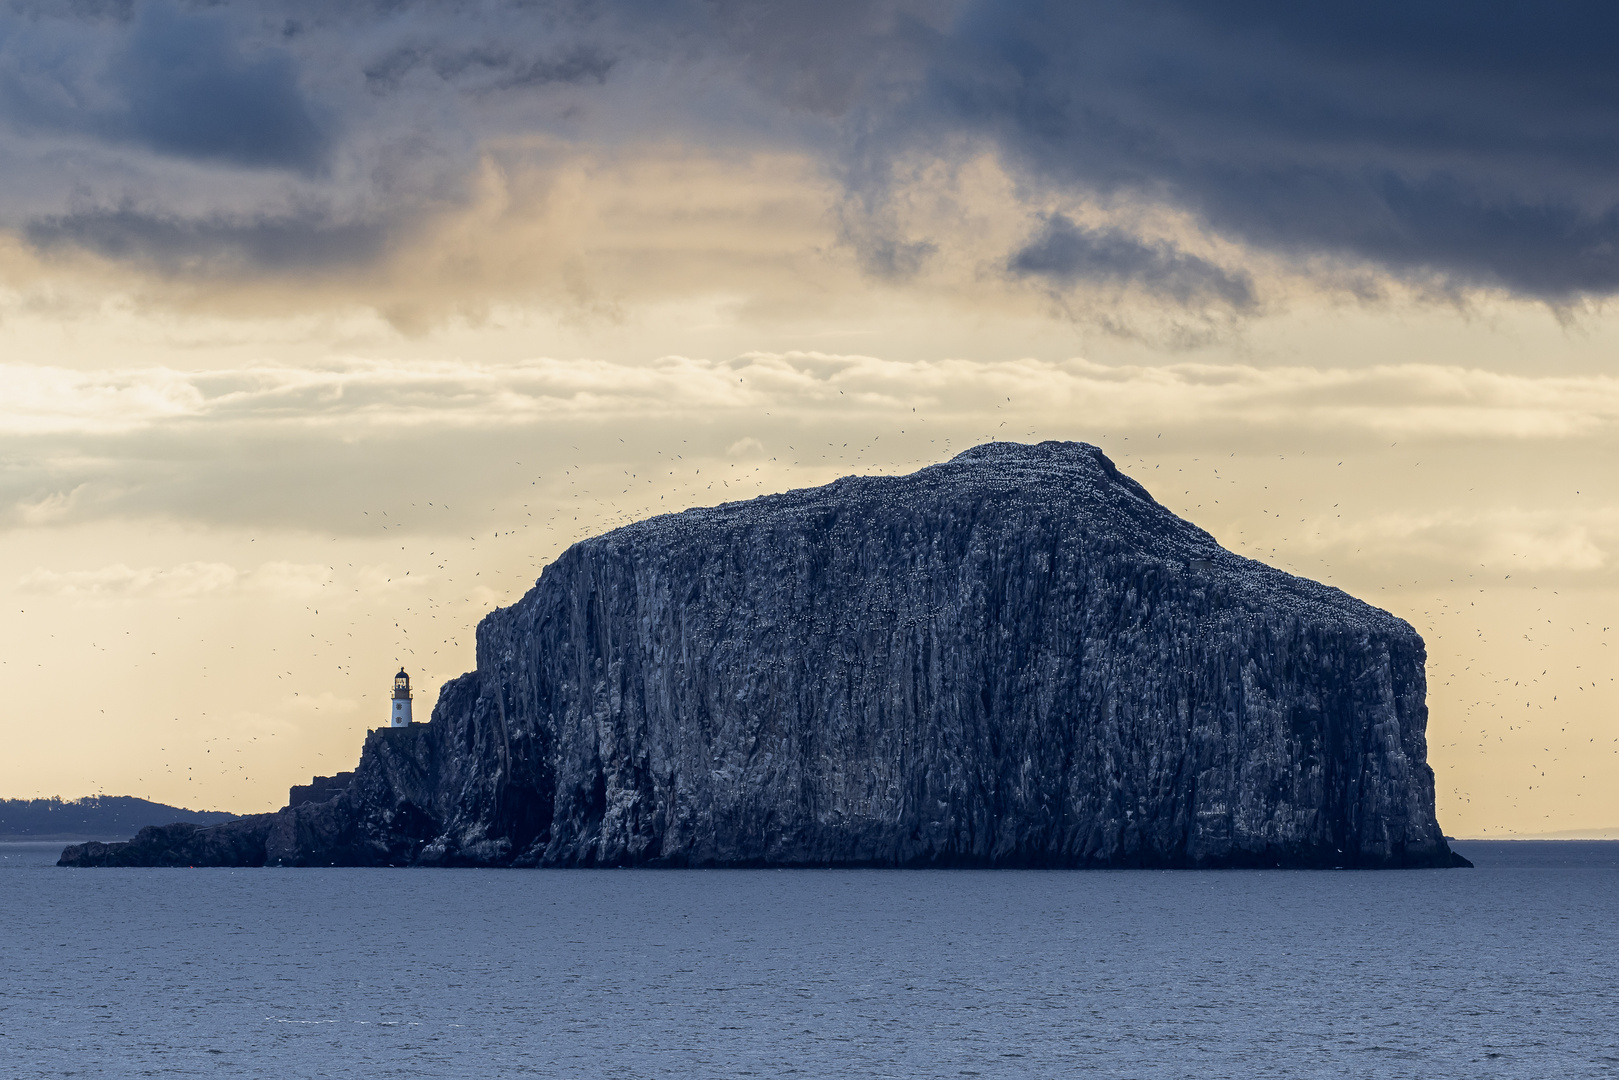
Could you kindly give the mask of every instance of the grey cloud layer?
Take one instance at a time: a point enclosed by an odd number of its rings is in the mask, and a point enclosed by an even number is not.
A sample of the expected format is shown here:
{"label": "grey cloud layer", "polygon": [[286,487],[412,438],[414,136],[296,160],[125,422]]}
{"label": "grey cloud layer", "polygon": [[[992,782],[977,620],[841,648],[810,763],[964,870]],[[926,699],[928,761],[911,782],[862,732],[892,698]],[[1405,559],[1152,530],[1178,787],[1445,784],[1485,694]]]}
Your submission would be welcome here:
{"label": "grey cloud layer", "polygon": [[1057,212],[1046,217],[1041,232],[1011,258],[1007,267],[1016,275],[1042,277],[1061,284],[1082,280],[1097,280],[1109,283],[1142,284],[1185,305],[1203,297],[1212,297],[1240,310],[1252,306],[1255,295],[1251,279],[1243,272],[1225,269],[1205,259],[1176,250],[1166,242],[1148,243],[1114,229],[1098,230],[1082,228],[1065,215]]}
{"label": "grey cloud layer", "polygon": [[[786,460],[826,443],[869,440],[874,459],[917,451],[931,461],[942,452],[932,439],[954,437],[957,446],[996,437],[1152,433],[1163,431],[1226,452],[1322,440],[1370,452],[1395,441],[1521,459],[1525,443],[1558,444],[1599,471],[1619,431],[1619,379],[1509,376],[1473,369],[1416,365],[1350,371],[1195,364],[1143,368],[1024,360],[981,365],[962,361],[900,362],[864,356],[759,353],[719,362],[670,357],[645,365],[546,360],[506,367],[368,363],[334,367],[191,371],[158,368],[87,373],[58,368],[0,368],[0,433],[9,449],[0,483],[0,528],[163,517],[211,525],[293,526],[339,533],[371,525],[361,511],[429,499],[458,508],[442,524],[458,532],[502,492],[528,492],[534,482],[586,461],[600,467],[680,452],[688,459],[725,458],[728,448]],[[1414,492],[1431,482],[1426,470],[1409,478]]]}
{"label": "grey cloud layer", "polygon": [[730,0],[712,3],[202,4],[157,1],[103,6],[11,6],[0,17],[0,164],[13,180],[0,213],[41,247],[72,245],[180,269],[229,263],[272,270],[371,259],[428,208],[455,203],[488,141],[535,134],[591,145],[653,137],[807,151],[847,186],[851,239],[873,272],[904,276],[931,257],[927,237],[902,237],[881,223],[900,163],[918,156],[952,161],[991,147],[1018,173],[1031,218],[1028,245],[1003,257],[1007,272],[1065,287],[1078,282],[1129,283],[1174,303],[1253,304],[1253,285],[1243,274],[1124,227],[1083,228],[1050,208],[1067,200],[1170,207],[1221,238],[1307,264],[1326,258],[1452,287],[1495,287],[1554,301],[1619,291],[1619,74],[1607,53],[1619,15],[1599,3],[1298,5],[1262,0],[1212,6],[1165,0],[1122,6],[1097,0],[786,5]]}

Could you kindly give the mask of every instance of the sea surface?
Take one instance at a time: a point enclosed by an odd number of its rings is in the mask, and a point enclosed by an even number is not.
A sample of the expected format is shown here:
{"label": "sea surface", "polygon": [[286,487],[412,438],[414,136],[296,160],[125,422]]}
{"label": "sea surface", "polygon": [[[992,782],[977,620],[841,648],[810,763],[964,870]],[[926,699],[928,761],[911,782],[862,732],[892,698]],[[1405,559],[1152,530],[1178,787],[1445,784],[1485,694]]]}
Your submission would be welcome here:
{"label": "sea surface", "polygon": [[1619,1077],[1619,842],[1457,842],[1477,869],[1399,872],[178,870],[70,870],[51,867],[61,845],[0,844],[0,1076],[9,1077],[964,1077],[1556,1077]]}

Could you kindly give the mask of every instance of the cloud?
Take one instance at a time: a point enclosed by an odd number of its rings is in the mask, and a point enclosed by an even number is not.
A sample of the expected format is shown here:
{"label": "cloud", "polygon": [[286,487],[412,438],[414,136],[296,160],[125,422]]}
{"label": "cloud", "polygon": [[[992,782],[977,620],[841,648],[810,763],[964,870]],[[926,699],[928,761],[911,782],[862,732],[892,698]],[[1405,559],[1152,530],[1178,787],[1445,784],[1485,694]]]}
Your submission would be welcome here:
{"label": "cloud", "polygon": [[1351,553],[1361,553],[1384,562],[1423,563],[1455,573],[1490,568],[1488,576],[1499,580],[1501,573],[1594,575],[1609,566],[1609,551],[1619,551],[1619,514],[1606,509],[1444,506],[1420,511],[1380,513],[1349,520],[1329,514],[1314,516],[1302,530],[1290,523],[1272,528],[1290,533],[1289,546],[1295,554],[1325,554],[1342,563],[1355,561]]}
{"label": "cloud", "polygon": [[1227,270],[1199,256],[1184,253],[1166,241],[1145,242],[1116,229],[1084,229],[1060,212],[1047,215],[1039,232],[1008,260],[1008,271],[1020,277],[1039,277],[1066,287],[1082,280],[1110,285],[1134,285],[1184,304],[1210,300],[1238,309],[1250,308],[1255,302],[1253,282],[1245,272]]}
{"label": "cloud", "polygon": [[1135,5],[1024,1],[970,4],[940,51],[920,100],[942,129],[970,129],[992,139],[1043,184],[1146,198],[1187,209],[1217,233],[1291,256],[1361,259],[1398,275],[1425,275],[1547,298],[1613,291],[1619,284],[1619,196],[1608,178],[1619,159],[1610,120],[1619,91],[1607,59],[1590,43],[1613,26],[1613,11],[1580,4],[1543,17],[1511,6],[1455,7],[1378,2],[1345,8],[1260,2],[1210,7],[1170,0]]}
{"label": "cloud", "polygon": [[80,601],[106,601],[155,598],[170,599],[193,599],[248,590],[273,593],[279,596],[317,592],[332,574],[327,567],[276,562],[266,563],[247,571],[225,563],[196,561],[166,567],[152,566],[133,568],[120,563],[89,570],[61,571],[39,568],[18,579],[17,590],[27,595],[60,597]]}
{"label": "cloud", "polygon": [[196,414],[204,403],[203,391],[182,373],[160,368],[137,371],[87,373],[64,368],[0,364],[0,431],[10,436],[68,433],[79,434],[102,434],[134,430],[165,418],[177,419]]}
{"label": "cloud", "polygon": [[[537,520],[541,507],[581,492],[562,471],[589,460],[606,470],[591,512],[656,512],[618,499],[612,476],[665,454],[722,468],[854,468],[865,459],[910,468],[985,439],[1063,437],[1097,441],[1163,431],[1188,446],[1350,448],[1426,446],[1451,462],[1448,480],[1410,463],[1404,485],[1476,484],[1469,471],[1537,454],[1603,457],[1619,439],[1619,379],[1606,376],[1510,376],[1472,368],[1417,364],[1324,369],[1226,364],[1107,365],[1082,360],[904,361],[852,354],[759,351],[724,360],[671,356],[640,364],[539,358],[516,364],[354,361],[311,368],[269,365],[245,370],[148,368],[96,373],[11,365],[0,369],[0,428],[9,448],[0,479],[0,529],[67,528],[98,521],[166,520],[236,528],[307,529],[321,536],[388,534],[411,503],[412,528],[465,537],[485,535],[489,508],[515,500]],[[784,486],[820,482],[837,474],[798,470],[776,477]],[[801,450],[836,441],[837,451],[805,458]]]}
{"label": "cloud", "polygon": [[205,10],[184,11],[156,2],[140,7],[125,46],[110,66],[111,85],[127,105],[122,120],[103,120],[112,135],[123,134],[161,153],[246,167],[288,169],[312,175],[325,167],[330,142],[300,90],[294,58],[286,52],[260,42],[251,54],[244,53],[231,27],[221,15]]}
{"label": "cloud", "polygon": [[331,146],[329,136],[300,87],[295,55],[258,35],[237,10],[188,8],[160,1],[135,5],[127,18],[81,9],[79,18],[54,18],[46,12],[9,12],[4,51],[8,72],[0,82],[0,109],[15,124],[34,134],[60,133],[136,147],[161,155],[251,169],[282,169],[313,176],[324,169]]}
{"label": "cloud", "polygon": [[[719,411],[814,417],[830,406],[897,415],[919,405],[937,415],[981,416],[986,404],[1013,394],[1024,412],[1095,410],[1122,426],[1156,420],[1356,431],[1407,436],[1503,440],[1562,439],[1587,435],[1619,425],[1619,378],[1603,375],[1537,377],[1434,364],[1330,368],[1203,363],[1108,365],[1083,360],[911,361],[811,352],[753,352],[723,361],[669,355],[644,364],[540,358],[514,364],[358,361],[311,367],[265,365],[244,369],[142,369],[83,372],[43,366],[0,365],[0,433],[15,437],[107,436],[223,430],[313,438],[324,432],[349,436],[519,427],[564,420],[611,425],[634,419],[675,419]],[[748,435],[726,444],[738,453],[755,443]]]}
{"label": "cloud", "polygon": [[59,596],[80,599],[104,599],[151,596],[188,597],[217,592],[234,587],[241,578],[240,572],[228,564],[195,562],[166,568],[154,567],[132,568],[121,563],[92,570],[59,572],[45,569],[37,569],[19,579],[17,587],[24,594]]}
{"label": "cloud", "polygon": [[383,252],[388,240],[388,225],[377,221],[343,222],[330,220],[323,212],[277,213],[245,218],[221,215],[200,219],[122,207],[110,209],[95,209],[38,218],[28,223],[24,235],[38,250],[47,251],[77,247],[113,259],[153,265],[168,272],[200,276],[231,274],[320,270],[369,264]]}
{"label": "cloud", "polygon": [[442,82],[458,84],[474,93],[486,94],[550,84],[604,83],[616,60],[590,45],[579,45],[553,56],[519,54],[510,44],[462,44],[446,46],[438,42],[400,44],[369,63],[363,73],[369,87],[394,93],[415,74],[424,70]]}
{"label": "cloud", "polygon": [[31,527],[47,525],[70,518],[78,507],[79,498],[89,485],[82,483],[68,490],[51,491],[31,500],[26,498],[18,500],[15,507],[16,517],[20,524]]}
{"label": "cloud", "polygon": [[[387,264],[402,236],[430,233],[437,217],[475,203],[492,154],[524,139],[548,143],[546,159],[501,161],[514,189],[528,172],[554,173],[569,155],[595,160],[654,143],[702,146],[715,155],[800,155],[831,180],[824,208],[865,274],[903,285],[952,259],[975,259],[1067,287],[1130,285],[1164,306],[1252,307],[1256,279],[1207,251],[1206,239],[1277,260],[1292,274],[1325,281],[1371,272],[1442,290],[1495,289],[1560,304],[1619,291],[1619,145],[1611,135],[1619,88],[1600,43],[1619,17],[1591,3],[1526,14],[1511,6],[1289,5],[1262,0],[1235,5],[961,0],[795,6],[759,2],[386,4],[234,3],[193,6],[154,0],[122,6],[11,6],[0,19],[0,163],[11,181],[0,199],[0,220],[45,249],[83,248],[200,281],[221,268],[291,277],[302,269]],[[926,185],[989,152],[1016,178],[1007,206],[1044,228],[997,251],[955,250],[943,227],[908,214]],[[1183,219],[1190,239],[1137,229],[1144,211]],[[704,261],[697,240],[668,255]]]}

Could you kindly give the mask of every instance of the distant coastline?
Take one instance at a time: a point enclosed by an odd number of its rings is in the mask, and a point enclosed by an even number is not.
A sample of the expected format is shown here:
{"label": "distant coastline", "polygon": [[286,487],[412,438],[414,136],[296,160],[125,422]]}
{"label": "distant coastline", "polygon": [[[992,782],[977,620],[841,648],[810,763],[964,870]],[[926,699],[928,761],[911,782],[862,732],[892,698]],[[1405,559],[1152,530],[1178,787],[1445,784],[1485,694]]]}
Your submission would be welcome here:
{"label": "distant coastline", "polygon": [[131,796],[88,796],[67,801],[58,797],[38,799],[0,799],[0,842],[54,842],[71,843],[126,838],[148,825],[164,825],[182,822],[211,826],[240,816],[229,812],[191,810]]}
{"label": "distant coastline", "polygon": [[1459,841],[1554,841],[1559,840],[1582,841],[1619,841],[1619,826],[1603,828],[1587,828],[1528,834],[1507,833],[1453,838]]}
{"label": "distant coastline", "polygon": [[0,834],[0,844],[38,843],[61,844],[76,844],[93,842],[110,843],[124,838],[107,834],[62,833],[45,835],[10,833]]}

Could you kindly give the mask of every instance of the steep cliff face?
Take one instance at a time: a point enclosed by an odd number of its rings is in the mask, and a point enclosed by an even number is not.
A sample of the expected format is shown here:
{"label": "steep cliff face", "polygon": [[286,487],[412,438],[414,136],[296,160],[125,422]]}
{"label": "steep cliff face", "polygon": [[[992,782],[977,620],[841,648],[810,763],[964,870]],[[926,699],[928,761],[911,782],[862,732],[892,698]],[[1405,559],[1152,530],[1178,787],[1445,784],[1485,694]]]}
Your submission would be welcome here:
{"label": "steep cliff face", "polygon": [[304,804],[264,818],[267,861],[298,864],[581,865],[1429,866],[1453,863],[1434,816],[1433,777],[1425,761],[1424,643],[1408,624],[1341,592],[1244,559],[1168,511],[1088,444],[989,444],[907,477],[844,479],[825,487],[651,519],[572,546],[521,601],[482,620],[475,671],[445,685],[429,725],[371,733],[350,790],[326,804]]}

